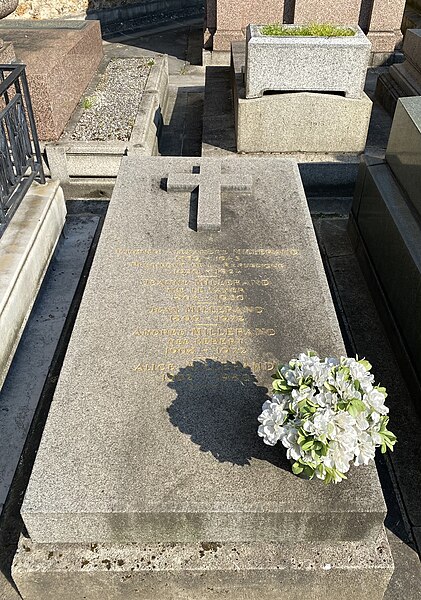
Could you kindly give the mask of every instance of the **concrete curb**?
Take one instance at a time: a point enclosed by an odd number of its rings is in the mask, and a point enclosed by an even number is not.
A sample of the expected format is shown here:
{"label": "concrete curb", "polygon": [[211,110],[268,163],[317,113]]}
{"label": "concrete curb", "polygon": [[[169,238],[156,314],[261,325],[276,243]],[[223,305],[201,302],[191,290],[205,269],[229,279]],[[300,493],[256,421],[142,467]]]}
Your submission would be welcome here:
{"label": "concrete curb", "polygon": [[34,301],[65,221],[66,211],[63,194],[58,182],[51,182],[44,185],[33,184],[23,200],[14,217],[0,240],[0,338],[2,342],[0,349],[0,387],[2,386],[20,338],[24,326]]}

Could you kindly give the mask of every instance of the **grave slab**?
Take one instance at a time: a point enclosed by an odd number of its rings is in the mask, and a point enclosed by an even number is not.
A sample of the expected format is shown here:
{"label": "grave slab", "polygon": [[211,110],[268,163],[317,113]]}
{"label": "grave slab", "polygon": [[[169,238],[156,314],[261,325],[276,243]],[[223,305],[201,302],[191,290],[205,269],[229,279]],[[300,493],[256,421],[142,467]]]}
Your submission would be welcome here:
{"label": "grave slab", "polygon": [[102,58],[102,42],[99,21],[45,21],[5,20],[0,23],[0,37],[13,43],[17,59],[27,65],[27,75],[38,133],[41,140],[57,140],[65,127],[83,92],[93,76]]}
{"label": "grave slab", "polygon": [[[124,159],[23,505],[22,516],[33,542],[134,542],[265,541],[354,540],[375,539],[382,527],[385,509],[375,467],[353,469],[347,481],[339,486],[312,485],[292,475],[281,448],[266,448],[256,436],[256,420],[270,384],[274,366],[298,352],[313,347],[323,355],[337,355],[345,351],[318,250],[297,165],[292,160],[262,159],[139,158],[134,156]],[[195,232],[196,201],[189,192],[167,192],[162,182],[182,173],[188,180],[196,170],[221,170],[221,181],[226,175],[240,184],[252,177],[254,194],[231,191],[222,192],[221,232]],[[317,301],[308,303],[317,289]]]}
{"label": "grave slab", "polygon": [[[385,507],[375,467],[354,468],[339,487],[301,480],[292,474],[282,449],[266,447],[256,435],[257,417],[267,396],[276,362],[283,361],[303,349],[316,348],[321,355],[340,355],[344,349],[296,161],[277,159],[142,158],[134,155],[124,158],[21,511],[31,542],[22,539],[12,572],[24,600],[35,600],[42,586],[44,595],[69,600],[81,589],[86,600],[97,600],[100,594],[119,599],[162,597],[209,600],[223,593],[233,598],[278,598],[280,592],[295,600],[300,594],[337,600],[345,581],[355,600],[380,599],[394,568],[383,529]],[[213,205],[220,195],[221,231],[196,231],[200,186],[209,186],[211,173],[216,183]],[[183,174],[189,185],[182,190],[176,183]],[[191,179],[199,183],[199,194],[192,193]]]}

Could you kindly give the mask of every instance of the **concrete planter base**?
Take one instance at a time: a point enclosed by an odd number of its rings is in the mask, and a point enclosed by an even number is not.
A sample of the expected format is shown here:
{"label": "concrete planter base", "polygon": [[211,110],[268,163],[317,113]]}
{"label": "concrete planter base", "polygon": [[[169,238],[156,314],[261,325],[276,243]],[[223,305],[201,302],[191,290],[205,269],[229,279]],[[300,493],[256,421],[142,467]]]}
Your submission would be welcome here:
{"label": "concrete planter base", "polygon": [[361,154],[365,148],[372,108],[372,102],[364,93],[361,98],[347,98],[333,94],[301,93],[289,93],[269,95],[251,99],[247,98],[244,85],[242,67],[244,63],[244,44],[240,42],[232,44],[233,52],[232,77],[237,147],[237,152],[252,153],[266,152],[275,153],[310,153]]}

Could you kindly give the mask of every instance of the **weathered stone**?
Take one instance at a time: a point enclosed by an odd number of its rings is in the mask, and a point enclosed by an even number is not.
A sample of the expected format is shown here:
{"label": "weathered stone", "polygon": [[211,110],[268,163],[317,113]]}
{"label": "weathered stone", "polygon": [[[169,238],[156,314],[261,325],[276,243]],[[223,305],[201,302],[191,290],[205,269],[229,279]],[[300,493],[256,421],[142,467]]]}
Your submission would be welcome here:
{"label": "weathered stone", "polygon": [[[206,64],[228,65],[231,42],[244,40],[246,27],[251,23],[264,24],[277,22],[290,23],[319,23],[328,22],[340,25],[358,25],[368,33],[368,37],[372,44],[372,55],[371,64],[380,65],[393,58],[396,48],[400,47],[402,40],[400,29],[406,0],[350,0],[346,2],[318,0],[265,0],[258,2],[247,0],[239,0],[235,3],[225,0],[206,0],[208,20],[205,28],[204,43]],[[405,20],[408,21],[408,7],[405,13]],[[414,27],[413,19],[409,26]]]}
{"label": "weathered stone", "polygon": [[317,23],[330,23],[340,25],[358,25],[361,5],[361,0],[350,0],[345,3],[331,0],[295,0],[294,23],[300,24]]}
{"label": "weathered stone", "polygon": [[357,28],[354,36],[333,37],[264,36],[259,25],[251,25],[247,27],[246,40],[246,98],[254,98],[262,96],[265,91],[285,91],[344,92],[347,98],[360,98],[363,92],[370,55],[371,44],[360,28]]}
{"label": "weathered stone", "polygon": [[150,72],[136,117],[129,141],[79,141],[72,139],[72,134],[83,110],[82,106],[74,113],[66,128],[60,141],[48,143],[45,145],[51,177],[61,181],[66,192],[69,184],[74,178],[85,179],[86,183],[94,177],[101,177],[116,178],[123,155],[134,152],[139,155],[149,156],[158,154],[158,140],[167,114],[168,96],[168,56],[156,57]]}
{"label": "weathered stone", "polygon": [[371,3],[371,8],[369,28],[369,32],[399,32],[401,26],[403,13],[405,8],[406,0],[374,0]]}
{"label": "weathered stone", "polygon": [[[374,540],[381,530],[385,507],[374,466],[353,469],[347,481],[338,486],[310,484],[292,475],[281,448],[266,448],[256,434],[256,421],[276,364],[303,349],[316,348],[323,356],[345,352],[295,161],[268,159],[133,158],[124,159],[23,505],[22,516],[32,540],[39,542],[114,542],[289,541]],[[224,192],[222,198],[222,226],[219,232],[195,233],[195,203],[189,193],[175,194],[163,190],[162,180],[180,172],[190,178],[192,169],[205,166],[220,165],[222,175],[235,176],[240,182],[252,177],[255,193]],[[308,299],[317,288],[317,301],[309,312]]]}
{"label": "weathered stone", "polygon": [[[11,222],[0,239],[0,337],[2,341],[0,347],[0,388],[3,383],[21,335],[23,326],[34,301],[45,272],[63,227],[66,211],[62,192],[57,181],[45,185],[33,184],[14,215]],[[0,485],[0,512],[5,498],[5,489]],[[10,485],[10,478],[6,484]],[[13,452],[13,440],[11,450]]]}
{"label": "weathered stone", "polygon": [[244,43],[239,42],[232,45],[233,59],[233,89],[236,129],[237,151],[246,153],[267,152],[339,153],[361,154],[365,148],[372,107],[372,101],[364,94],[360,99],[346,98],[335,94],[299,93],[265,95],[260,98],[246,98],[243,76],[244,52]]}
{"label": "weathered stone", "polygon": [[139,600],[183,598],[187,600],[216,600],[224,596],[234,600],[277,600],[281,597],[289,600],[345,598],[344,593],[353,600],[382,600],[393,570],[393,563],[386,537],[383,532],[378,539],[367,543],[355,542],[320,544],[235,543],[205,542],[197,544],[134,544],[126,546],[97,544],[73,545],[35,544],[22,537],[13,565],[12,574],[23,600],[74,600],[79,597],[88,600]]}
{"label": "weathered stone", "polygon": [[10,42],[5,42],[0,38],[0,64],[7,64],[11,63],[16,60],[13,44]]}
{"label": "weathered stone", "polygon": [[253,187],[252,179],[249,177],[244,178],[240,181],[235,175],[222,175],[221,170],[221,166],[217,161],[209,162],[204,161],[199,173],[190,175],[182,174],[170,175],[167,182],[167,191],[172,192],[193,192],[198,188],[197,231],[220,231],[221,227],[221,191],[226,191],[251,192]]}
{"label": "weathered stone", "polygon": [[5,17],[15,11],[18,5],[18,0],[0,0],[0,19]]}
{"label": "weathered stone", "polygon": [[392,65],[387,73],[382,73],[379,77],[378,83],[376,89],[376,98],[390,114],[394,113],[396,102],[399,97],[416,96],[421,95],[421,30],[417,29],[410,29],[406,31],[403,49],[406,59],[404,63]]}
{"label": "weathered stone", "polygon": [[406,59],[410,61],[412,65],[421,70],[421,30],[417,29],[409,29],[405,35],[405,39],[403,47],[403,51]]}

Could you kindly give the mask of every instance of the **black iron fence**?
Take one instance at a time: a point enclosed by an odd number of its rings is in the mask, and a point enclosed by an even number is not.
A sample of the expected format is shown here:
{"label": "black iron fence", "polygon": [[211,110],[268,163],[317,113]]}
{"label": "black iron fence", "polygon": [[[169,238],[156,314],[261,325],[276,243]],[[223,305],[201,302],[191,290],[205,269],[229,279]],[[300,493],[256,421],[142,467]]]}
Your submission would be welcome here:
{"label": "black iron fence", "polygon": [[25,71],[25,65],[0,65],[0,237],[32,183],[36,180],[45,184],[45,178],[43,170],[40,149]]}

